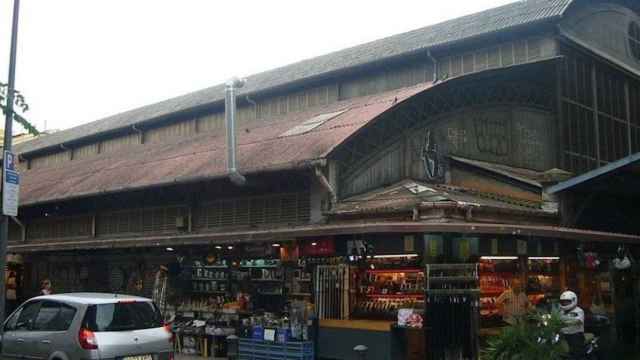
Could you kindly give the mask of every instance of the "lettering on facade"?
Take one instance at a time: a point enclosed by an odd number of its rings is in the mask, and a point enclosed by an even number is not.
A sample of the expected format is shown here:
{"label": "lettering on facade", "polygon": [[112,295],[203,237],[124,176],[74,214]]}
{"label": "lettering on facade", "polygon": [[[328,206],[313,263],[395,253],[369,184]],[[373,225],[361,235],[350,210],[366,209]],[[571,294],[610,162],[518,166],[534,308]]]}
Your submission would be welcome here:
{"label": "lettering on facade", "polygon": [[447,128],[447,135],[448,143],[454,153],[464,150],[467,142],[467,138],[466,129],[454,128]]}
{"label": "lettering on facade", "polygon": [[519,143],[519,153],[522,158],[523,164],[525,166],[530,166],[535,167],[536,164],[543,161],[543,154],[544,146],[540,139],[540,132],[536,129],[527,128],[521,124],[515,124],[516,129],[515,133]]}
{"label": "lettering on facade", "polygon": [[473,121],[475,130],[477,148],[479,152],[495,156],[502,157],[509,155],[509,142],[508,125],[506,119],[491,119],[485,116],[476,116]]}

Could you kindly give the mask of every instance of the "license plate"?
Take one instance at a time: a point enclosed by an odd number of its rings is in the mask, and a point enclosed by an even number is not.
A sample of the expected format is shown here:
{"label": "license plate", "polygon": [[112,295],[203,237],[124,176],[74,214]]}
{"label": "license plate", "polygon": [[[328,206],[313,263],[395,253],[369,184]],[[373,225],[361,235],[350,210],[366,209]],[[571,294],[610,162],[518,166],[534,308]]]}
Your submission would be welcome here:
{"label": "license plate", "polygon": [[123,357],[122,360],[153,360],[153,359],[152,355],[138,355],[136,356],[131,356]]}

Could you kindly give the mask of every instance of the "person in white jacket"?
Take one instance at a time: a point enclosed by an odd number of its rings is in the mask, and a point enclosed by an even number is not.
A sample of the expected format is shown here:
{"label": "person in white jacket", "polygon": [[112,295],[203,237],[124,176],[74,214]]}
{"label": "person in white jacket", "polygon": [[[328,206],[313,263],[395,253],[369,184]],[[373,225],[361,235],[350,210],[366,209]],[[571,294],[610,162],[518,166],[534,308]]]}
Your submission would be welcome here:
{"label": "person in white jacket", "polygon": [[566,291],[561,294],[560,299],[561,317],[566,326],[562,329],[562,333],[569,346],[570,352],[570,359],[583,359],[585,354],[585,349],[584,345],[585,341],[584,334],[584,312],[578,305],[578,299],[576,294],[571,291]]}

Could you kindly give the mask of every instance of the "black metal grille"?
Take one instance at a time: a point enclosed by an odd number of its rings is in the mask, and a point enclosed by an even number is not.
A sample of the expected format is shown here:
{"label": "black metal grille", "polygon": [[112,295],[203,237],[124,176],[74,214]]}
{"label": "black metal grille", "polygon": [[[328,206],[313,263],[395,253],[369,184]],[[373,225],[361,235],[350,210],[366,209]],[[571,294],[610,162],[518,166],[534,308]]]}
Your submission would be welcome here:
{"label": "black metal grille", "polygon": [[177,221],[177,217],[186,217],[188,213],[187,207],[181,206],[145,208],[100,213],[96,219],[96,236],[158,232],[178,232]]}
{"label": "black metal grille", "polygon": [[250,225],[297,224],[308,223],[310,216],[310,198],[309,193],[291,193],[289,194],[281,194],[243,198],[219,200],[205,204],[196,210],[194,216],[194,229],[204,229]]}
{"label": "black metal grille", "polygon": [[83,216],[78,217],[48,218],[37,219],[27,225],[27,240],[57,239],[66,238],[87,237],[91,235],[91,217]]}

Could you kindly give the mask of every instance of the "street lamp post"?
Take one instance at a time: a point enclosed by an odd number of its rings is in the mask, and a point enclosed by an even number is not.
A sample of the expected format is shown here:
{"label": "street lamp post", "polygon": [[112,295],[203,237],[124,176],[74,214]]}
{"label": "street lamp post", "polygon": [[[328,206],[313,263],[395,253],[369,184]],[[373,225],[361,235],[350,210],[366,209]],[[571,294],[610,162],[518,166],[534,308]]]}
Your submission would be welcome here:
{"label": "street lamp post", "polygon": [[[4,138],[3,151],[11,151],[12,147],[12,130],[14,99],[16,58],[19,10],[20,0],[14,0],[10,55],[9,72],[5,118]],[[9,216],[3,214],[0,224],[0,318],[0,324],[4,323],[5,315],[6,291],[5,277],[6,265],[6,258],[8,239]],[[4,176],[4,171],[2,171],[2,176]]]}

